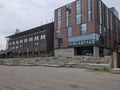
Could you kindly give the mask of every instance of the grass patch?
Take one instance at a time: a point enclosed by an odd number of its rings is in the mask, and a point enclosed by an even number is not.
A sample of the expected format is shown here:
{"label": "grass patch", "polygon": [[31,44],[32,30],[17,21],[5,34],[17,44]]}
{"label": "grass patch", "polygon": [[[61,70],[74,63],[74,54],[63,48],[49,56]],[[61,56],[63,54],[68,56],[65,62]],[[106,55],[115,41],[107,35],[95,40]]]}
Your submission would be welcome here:
{"label": "grass patch", "polygon": [[90,71],[99,72],[110,72],[110,69],[106,68],[96,68],[94,69],[89,69]]}
{"label": "grass patch", "polygon": [[100,72],[110,72],[110,69],[106,68],[99,68],[101,69],[96,68],[93,70]]}

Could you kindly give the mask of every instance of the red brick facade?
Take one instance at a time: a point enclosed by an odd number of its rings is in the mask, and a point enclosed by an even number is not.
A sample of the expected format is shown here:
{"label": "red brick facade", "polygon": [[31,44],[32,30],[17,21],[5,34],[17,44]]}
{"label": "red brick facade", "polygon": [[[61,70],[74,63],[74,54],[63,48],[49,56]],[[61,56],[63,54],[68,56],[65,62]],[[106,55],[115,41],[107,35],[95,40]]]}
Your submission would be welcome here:
{"label": "red brick facade", "polygon": [[[72,29],[72,33],[71,37],[78,36],[82,35],[81,29],[81,25],[85,23],[87,25],[86,30],[86,35],[89,34],[94,33],[99,35],[100,36],[99,39],[102,39],[103,44],[101,45],[96,42],[96,43],[91,46],[96,46],[104,48],[111,49],[111,50],[115,48],[117,43],[119,43],[120,41],[120,20],[114,14],[102,1],[98,0],[80,0],[81,6],[80,4],[81,12],[81,22],[80,24],[76,24],[76,4],[78,0],[75,1],[67,5],[63,6],[55,10],[55,25],[54,36],[55,34],[54,41],[54,48],[56,49],[65,48],[69,48],[69,40],[68,42],[69,36],[66,34],[68,33],[67,31],[68,27],[71,27]],[[60,9],[61,11],[61,21],[60,30],[60,38],[56,38],[56,33],[58,29],[57,27],[58,25],[58,10]],[[66,13],[68,9],[70,9],[69,14],[68,20],[69,24],[69,26],[66,26]],[[89,22],[88,17],[88,8],[90,4],[91,8],[90,6],[91,14],[91,19]],[[89,44],[85,45],[74,45],[71,47],[78,47],[89,46]],[[63,40],[62,41],[62,47],[59,47],[59,39]],[[90,3],[88,6],[88,2],[90,2]]]}

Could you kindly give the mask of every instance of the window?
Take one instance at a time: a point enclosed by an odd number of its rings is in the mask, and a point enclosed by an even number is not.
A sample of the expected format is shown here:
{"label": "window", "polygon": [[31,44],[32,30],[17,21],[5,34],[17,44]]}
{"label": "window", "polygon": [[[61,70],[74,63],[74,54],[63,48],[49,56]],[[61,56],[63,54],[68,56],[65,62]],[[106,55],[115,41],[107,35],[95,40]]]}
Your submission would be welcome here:
{"label": "window", "polygon": [[104,35],[102,35],[106,37],[107,31],[106,33],[106,28],[104,26]]}
{"label": "window", "polygon": [[106,8],[106,12],[107,24],[107,30],[109,27],[109,21],[108,12],[108,8]]}
{"label": "window", "polygon": [[24,43],[28,42],[28,41],[27,37],[25,40],[24,38]]}
{"label": "window", "polygon": [[61,9],[58,9],[58,18],[61,17]]}
{"label": "window", "polygon": [[24,43],[23,42],[23,40],[20,40],[20,44]]}
{"label": "window", "polygon": [[45,42],[41,42],[40,45],[41,47],[45,47],[46,45],[46,43]]}
{"label": "window", "polygon": [[58,47],[61,48],[63,47],[63,43],[62,39],[59,39],[58,42]]}
{"label": "window", "polygon": [[16,50],[17,49],[20,47],[16,46]]}
{"label": "window", "polygon": [[89,44],[89,45],[97,43],[99,41],[100,35],[99,34],[91,33],[93,34],[88,34],[77,36],[70,37],[68,38],[69,46],[83,45],[85,45]]}
{"label": "window", "polygon": [[46,36],[44,35],[39,36],[41,37],[41,41],[42,40],[46,39]]}
{"label": "window", "polygon": [[39,43],[34,43],[34,47],[38,47]]}
{"label": "window", "polygon": [[102,3],[103,2],[99,1],[99,7],[100,19],[100,24],[102,24]]}
{"label": "window", "polygon": [[30,37],[29,40],[29,42],[33,41],[33,37]]}
{"label": "window", "polygon": [[13,49],[15,49],[14,45],[12,48]]}
{"label": "window", "polygon": [[56,33],[56,38],[61,38],[60,31],[61,30],[57,30]]}
{"label": "window", "polygon": [[72,27],[68,27],[67,34],[68,32],[68,37],[71,36],[72,36]]}
{"label": "window", "polygon": [[9,46],[13,43],[9,42]]}
{"label": "window", "polygon": [[13,41],[12,44],[15,45],[15,41]]}
{"label": "window", "polygon": [[77,0],[76,3],[76,24],[80,24],[81,22],[81,18],[82,14],[81,11],[82,13],[81,6],[81,0]]}
{"label": "window", "polygon": [[113,26],[113,24],[112,20],[113,22],[112,13],[110,13],[110,27],[111,31],[113,28],[112,24]]}
{"label": "window", "polygon": [[96,21],[99,22],[99,14],[100,16],[99,9],[99,0],[96,0],[96,11],[95,9],[96,15]]}
{"label": "window", "polygon": [[17,39],[16,44],[19,44],[19,41]]}
{"label": "window", "polygon": [[40,40],[39,39],[39,36],[35,36],[34,39],[36,41]]}
{"label": "window", "polygon": [[99,25],[99,31],[101,35],[102,33],[102,25]]}
{"label": "window", "polygon": [[88,21],[91,21],[91,15],[92,11],[91,10],[91,3],[92,5],[91,0],[88,0]]}
{"label": "window", "polygon": [[62,28],[61,27],[61,20],[59,20],[58,23],[58,29]]}
{"label": "window", "polygon": [[86,24],[81,24],[81,32],[82,34],[86,34],[87,30],[87,24],[85,23]]}
{"label": "window", "polygon": [[66,7],[66,27],[70,26],[71,24],[71,4],[68,4]]}
{"label": "window", "polygon": [[58,16],[57,21],[57,29],[60,29],[61,27],[61,9],[62,8],[58,9],[57,18]]}
{"label": "window", "polygon": [[66,11],[66,27],[68,27],[69,23],[69,11]]}

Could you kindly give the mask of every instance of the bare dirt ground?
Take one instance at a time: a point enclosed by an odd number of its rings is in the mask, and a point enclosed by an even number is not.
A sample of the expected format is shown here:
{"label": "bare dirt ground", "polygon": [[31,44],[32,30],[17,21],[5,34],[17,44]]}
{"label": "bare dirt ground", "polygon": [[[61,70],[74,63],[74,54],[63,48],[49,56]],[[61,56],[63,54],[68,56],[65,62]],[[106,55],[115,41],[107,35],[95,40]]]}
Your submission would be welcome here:
{"label": "bare dirt ground", "polygon": [[0,66],[0,90],[120,90],[120,76],[119,74],[115,74],[99,72],[92,72],[88,70],[83,69],[65,68],[55,68],[38,66],[36,67],[31,67],[13,66]]}

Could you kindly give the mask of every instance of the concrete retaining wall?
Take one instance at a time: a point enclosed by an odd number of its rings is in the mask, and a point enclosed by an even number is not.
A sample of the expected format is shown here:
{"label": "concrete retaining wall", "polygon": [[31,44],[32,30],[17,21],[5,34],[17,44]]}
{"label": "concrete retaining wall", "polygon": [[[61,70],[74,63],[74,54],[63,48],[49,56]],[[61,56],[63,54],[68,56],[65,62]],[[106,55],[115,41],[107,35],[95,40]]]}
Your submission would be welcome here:
{"label": "concrete retaining wall", "polygon": [[60,66],[64,67],[77,68],[83,68],[96,69],[101,68],[99,69],[104,68],[110,69],[112,59],[113,58],[109,56],[102,58],[104,57],[92,57],[80,56],[82,57],[78,56],[80,57],[76,56],[72,57],[68,56],[70,57],[54,57],[42,58],[44,57],[34,59],[22,60],[17,60],[19,59],[13,60],[5,60],[0,62],[1,66],[3,63],[3,65],[16,66],[20,65],[21,66],[55,66],[62,67]]}
{"label": "concrete retaining wall", "polygon": [[74,56],[74,48],[69,48],[67,49],[55,49],[55,55],[56,57],[60,56],[64,57],[67,56],[65,57],[70,56],[72,56],[70,57]]}

